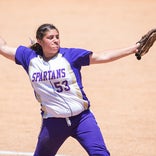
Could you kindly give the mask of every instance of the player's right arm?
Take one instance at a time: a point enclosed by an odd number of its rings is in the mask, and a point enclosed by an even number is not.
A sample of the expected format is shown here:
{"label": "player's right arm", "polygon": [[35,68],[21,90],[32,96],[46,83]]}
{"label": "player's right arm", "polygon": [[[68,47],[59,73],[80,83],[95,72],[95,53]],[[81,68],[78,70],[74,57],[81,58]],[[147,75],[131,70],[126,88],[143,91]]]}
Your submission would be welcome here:
{"label": "player's right arm", "polygon": [[17,48],[15,48],[8,46],[5,40],[0,37],[0,54],[5,57],[13,61],[15,61],[15,55]]}

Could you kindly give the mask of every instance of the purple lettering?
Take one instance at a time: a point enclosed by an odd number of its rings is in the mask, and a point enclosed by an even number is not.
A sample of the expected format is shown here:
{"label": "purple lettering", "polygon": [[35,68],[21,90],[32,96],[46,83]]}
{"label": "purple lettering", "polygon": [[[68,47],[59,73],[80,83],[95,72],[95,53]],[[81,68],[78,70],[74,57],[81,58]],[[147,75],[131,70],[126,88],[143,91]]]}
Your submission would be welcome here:
{"label": "purple lettering", "polygon": [[36,81],[36,73],[33,73],[32,78],[32,82]]}
{"label": "purple lettering", "polygon": [[62,77],[63,77],[67,76],[65,74],[65,68],[63,68],[62,70],[61,68]]}
{"label": "purple lettering", "polygon": [[56,77],[55,76],[55,72],[53,71],[52,70],[51,79],[55,79]]}
{"label": "purple lettering", "polygon": [[53,70],[52,72],[52,70],[40,72],[33,73],[32,76],[32,82],[39,81],[45,81],[49,80],[54,79],[64,78],[66,76],[65,69],[66,68],[62,68],[62,69]]}
{"label": "purple lettering", "polygon": [[56,76],[57,79],[61,77],[61,70],[59,69],[57,71],[56,69],[57,78]]}
{"label": "purple lettering", "polygon": [[44,81],[47,80],[47,71],[44,71],[43,78]]}
{"label": "purple lettering", "polygon": [[36,75],[36,81],[40,81],[40,74],[41,76],[40,72],[37,72]]}
{"label": "purple lettering", "polygon": [[50,80],[51,76],[51,72],[53,72],[49,70],[48,72],[47,70],[48,74],[48,80]]}

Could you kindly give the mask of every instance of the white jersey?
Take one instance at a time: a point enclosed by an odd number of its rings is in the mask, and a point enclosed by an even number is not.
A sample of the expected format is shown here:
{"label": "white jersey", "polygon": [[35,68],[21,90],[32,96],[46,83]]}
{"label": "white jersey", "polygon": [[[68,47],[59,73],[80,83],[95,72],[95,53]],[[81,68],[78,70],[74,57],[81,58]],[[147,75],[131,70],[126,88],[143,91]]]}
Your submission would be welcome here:
{"label": "white jersey", "polygon": [[84,92],[83,89],[80,70],[81,70],[81,66],[89,65],[89,56],[91,52],[83,49],[69,48],[60,48],[58,54],[49,61],[44,61],[42,56],[36,54],[36,52],[24,46],[21,46],[17,49],[15,57],[16,63],[22,65],[29,75],[30,81],[34,90],[36,98],[40,103],[42,112],[43,118],[55,117],[59,117],[64,118],[77,115],[79,114],[90,106],[89,101]]}

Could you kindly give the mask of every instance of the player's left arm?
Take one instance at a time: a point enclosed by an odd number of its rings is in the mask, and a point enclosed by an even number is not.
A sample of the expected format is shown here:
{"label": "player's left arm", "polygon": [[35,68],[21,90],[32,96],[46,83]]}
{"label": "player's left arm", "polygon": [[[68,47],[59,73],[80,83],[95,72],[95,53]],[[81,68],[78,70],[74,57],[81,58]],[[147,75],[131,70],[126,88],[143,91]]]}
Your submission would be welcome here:
{"label": "player's left arm", "polygon": [[1,55],[13,61],[15,61],[15,55],[17,48],[15,48],[8,46],[5,40],[0,37],[0,55]]}
{"label": "player's left arm", "polygon": [[100,53],[95,53],[94,51],[94,53],[90,55],[90,64],[97,64],[111,62],[116,60],[122,58],[131,54],[133,54],[137,52],[137,47],[138,49],[139,44],[135,44],[126,48],[119,49],[113,50],[104,51]]}

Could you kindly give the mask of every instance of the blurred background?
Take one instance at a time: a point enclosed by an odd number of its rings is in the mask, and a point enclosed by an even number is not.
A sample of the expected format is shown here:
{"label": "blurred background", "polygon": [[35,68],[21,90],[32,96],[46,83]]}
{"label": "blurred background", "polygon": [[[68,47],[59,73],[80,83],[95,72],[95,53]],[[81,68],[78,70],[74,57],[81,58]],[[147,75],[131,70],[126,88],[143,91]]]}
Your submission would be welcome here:
{"label": "blurred background", "polygon": [[[97,53],[106,50],[127,47],[135,43],[148,31],[156,26],[156,22],[155,18],[156,12],[156,0],[88,0],[59,0],[55,1],[51,0],[0,0],[0,36],[4,38],[10,46],[16,47],[20,45],[28,46],[30,42],[29,38],[35,39],[36,28],[44,23],[52,23],[59,29],[60,33],[62,47],[75,47],[87,49]],[[107,146],[112,156],[130,156],[134,155],[143,156],[156,156],[156,75],[156,45],[153,45],[148,54],[143,57],[141,61],[136,60],[134,55],[125,58],[111,63],[99,65],[92,65],[88,67],[84,67],[82,70],[84,89],[91,102],[91,109],[94,113],[103,134]],[[34,152],[41,123],[40,109],[40,105],[35,99],[34,94],[27,75],[23,68],[8,60],[0,56],[0,80],[1,84],[0,91],[0,151]],[[71,138],[69,138],[60,149],[58,153],[71,156],[88,156],[78,142]]]}

